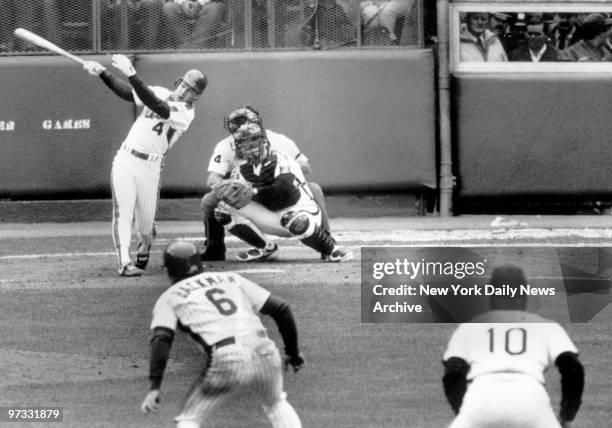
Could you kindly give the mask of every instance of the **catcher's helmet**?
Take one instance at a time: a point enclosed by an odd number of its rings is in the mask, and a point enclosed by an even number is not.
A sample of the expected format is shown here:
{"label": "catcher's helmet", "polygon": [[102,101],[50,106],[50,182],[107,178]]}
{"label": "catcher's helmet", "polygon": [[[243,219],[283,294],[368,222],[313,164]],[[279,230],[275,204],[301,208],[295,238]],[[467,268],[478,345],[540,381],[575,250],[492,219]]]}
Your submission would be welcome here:
{"label": "catcher's helmet", "polygon": [[255,165],[260,163],[269,156],[270,150],[270,144],[265,131],[261,126],[255,123],[246,123],[239,127],[233,135],[233,142],[235,149],[240,155],[244,159],[249,163]]}
{"label": "catcher's helmet", "polygon": [[231,112],[228,116],[224,118],[224,126],[227,131],[233,134],[237,131],[240,126],[246,123],[257,123],[261,128],[262,124],[262,120],[259,113],[256,109],[249,105],[246,105],[242,107]]}
{"label": "catcher's helmet", "polygon": [[173,92],[174,98],[181,101],[190,102],[194,101],[203,93],[207,86],[208,80],[204,74],[198,70],[192,69],[187,72],[181,77],[179,77],[175,83],[175,88]]}
{"label": "catcher's helmet", "polygon": [[204,270],[198,251],[195,245],[189,242],[182,240],[174,240],[168,244],[164,252],[164,264],[166,268],[168,276],[175,282],[179,281],[199,273]]}

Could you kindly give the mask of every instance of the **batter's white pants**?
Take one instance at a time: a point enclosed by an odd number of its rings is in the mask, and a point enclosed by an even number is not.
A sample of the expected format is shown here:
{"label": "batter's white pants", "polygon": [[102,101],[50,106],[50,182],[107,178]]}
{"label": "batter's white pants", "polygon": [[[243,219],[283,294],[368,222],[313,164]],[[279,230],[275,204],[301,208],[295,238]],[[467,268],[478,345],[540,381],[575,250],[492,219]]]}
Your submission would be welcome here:
{"label": "batter's white pants", "polygon": [[448,428],[561,428],[551,406],[550,399],[543,384],[527,375],[507,373],[509,374],[494,374],[481,376],[473,380],[468,386],[460,411]]}
{"label": "batter's white pants", "polygon": [[178,428],[202,427],[217,406],[235,403],[236,397],[249,390],[249,397],[255,397],[260,403],[273,428],[301,428],[301,422],[296,412],[286,399],[286,394],[283,390],[282,361],[278,347],[271,339],[254,336],[247,340],[239,340],[234,344],[225,346],[213,351],[209,367],[193,384],[188,394],[181,414],[175,418]]}
{"label": "batter's white pants", "polygon": [[130,245],[133,223],[140,245],[139,250],[143,253],[147,253],[155,238],[155,219],[160,187],[161,161],[149,161],[138,158],[120,149],[113,160],[111,177],[113,204],[112,232],[114,243],[118,252],[119,266],[130,262]]}

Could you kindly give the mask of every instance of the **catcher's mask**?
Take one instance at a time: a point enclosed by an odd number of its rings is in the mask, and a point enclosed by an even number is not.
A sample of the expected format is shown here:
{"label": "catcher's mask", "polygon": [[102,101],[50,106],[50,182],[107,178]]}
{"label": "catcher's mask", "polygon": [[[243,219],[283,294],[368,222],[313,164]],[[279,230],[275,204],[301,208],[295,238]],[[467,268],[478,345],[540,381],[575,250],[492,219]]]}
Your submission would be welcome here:
{"label": "catcher's mask", "polygon": [[175,100],[188,103],[192,103],[197,100],[207,87],[208,81],[207,77],[203,73],[196,69],[192,69],[187,72],[176,80],[174,90],[171,97]]}
{"label": "catcher's mask", "polygon": [[244,159],[250,164],[256,165],[260,163],[269,156],[270,150],[270,143],[263,128],[255,123],[246,123],[238,128],[236,132],[233,135],[233,142],[235,149],[243,159]]}
{"label": "catcher's mask", "polygon": [[230,134],[234,134],[238,129],[242,125],[246,123],[255,123],[262,127],[262,121],[259,112],[249,105],[246,105],[242,107],[231,112],[228,116],[224,118],[224,127]]}
{"label": "catcher's mask", "polygon": [[168,275],[174,283],[197,274],[204,270],[199,253],[195,245],[189,242],[179,239],[169,243],[164,252],[164,263]]}

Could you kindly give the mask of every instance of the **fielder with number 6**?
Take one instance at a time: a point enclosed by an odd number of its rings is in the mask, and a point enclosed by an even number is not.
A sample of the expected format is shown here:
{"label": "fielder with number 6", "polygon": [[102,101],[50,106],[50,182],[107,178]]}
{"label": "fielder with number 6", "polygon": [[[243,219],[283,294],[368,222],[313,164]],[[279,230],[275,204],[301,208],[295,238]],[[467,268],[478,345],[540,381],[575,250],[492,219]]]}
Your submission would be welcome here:
{"label": "fielder with number 6", "polygon": [[228,403],[245,391],[251,391],[260,402],[267,417],[274,428],[301,428],[301,422],[296,412],[286,399],[286,394],[283,390],[282,361],[278,347],[269,336],[258,314],[265,314],[273,318],[278,327],[285,346],[285,368],[290,366],[297,372],[304,362],[298,347],[297,328],[290,308],[286,303],[258,285],[235,273],[229,272],[208,272],[204,270],[196,245],[178,239],[169,244],[164,253],[164,261],[168,275],[173,285],[160,296],[153,309],[150,367],[151,388],[140,407],[146,414],[159,408],[161,383],[176,329],[187,332],[208,354],[207,365],[188,393],[180,414],[175,420],[178,428],[200,428],[209,418],[211,413],[217,406]]}
{"label": "fielder with number 6", "polygon": [[[523,295],[514,297],[496,295],[491,297],[491,311],[476,316],[468,323],[461,324],[453,334],[443,358],[445,370],[443,382],[447,399],[457,415],[449,428],[485,428],[500,427],[533,428],[569,428],[580,406],[584,383],[584,369],[578,358],[578,351],[566,332],[560,325],[537,315],[526,312],[527,296]],[[520,267],[504,266],[494,269],[490,283],[501,290],[504,286],[518,287],[528,283]],[[554,414],[544,383],[544,372],[553,364],[557,366],[561,376],[561,390],[562,396],[558,418]]]}
{"label": "fielder with number 6", "polygon": [[[155,238],[155,217],[159,195],[160,177],[165,155],[178,139],[189,127],[194,118],[194,103],[206,88],[208,82],[207,77],[198,70],[190,70],[178,79],[173,90],[156,86],[147,86],[138,76],[129,59],[123,55],[117,54],[112,56],[113,65],[129,78],[129,83],[115,77],[96,61],[86,61],[83,66],[90,74],[97,76],[119,97],[144,108],[134,123],[114,158],[111,176],[113,204],[113,217],[112,221],[113,239],[117,249],[120,275],[129,277],[142,275],[149,260],[149,252]],[[130,254],[131,229],[134,222],[138,238],[136,261],[132,262]]]}

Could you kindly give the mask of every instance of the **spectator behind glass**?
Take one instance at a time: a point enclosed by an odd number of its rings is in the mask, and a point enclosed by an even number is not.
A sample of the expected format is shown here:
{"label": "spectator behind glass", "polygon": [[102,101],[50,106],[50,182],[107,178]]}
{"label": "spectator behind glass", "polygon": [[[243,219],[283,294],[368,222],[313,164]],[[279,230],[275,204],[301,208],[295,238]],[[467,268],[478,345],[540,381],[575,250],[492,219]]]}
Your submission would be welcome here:
{"label": "spectator behind glass", "polygon": [[0,52],[5,52],[29,50],[39,50],[41,49],[20,39],[15,37],[13,33],[14,29],[21,27],[36,33],[52,41],[59,42],[61,28],[59,18],[57,0],[0,0]]}
{"label": "spectator behind glass", "polygon": [[163,12],[169,39],[169,47],[174,47],[191,49],[221,47],[220,40],[216,37],[226,26],[228,7],[227,2],[220,0],[169,0],[163,6]]}
{"label": "spectator behind glass", "polygon": [[592,13],[585,18],[581,26],[581,34],[583,39],[568,47],[560,52],[559,57],[561,60],[578,62],[591,61],[608,61],[612,58],[609,53],[605,48],[605,44],[612,21],[601,13]]}
{"label": "spectator behind glass", "polygon": [[575,43],[581,39],[577,24],[579,20],[577,15],[572,13],[558,13],[554,15],[554,19],[547,32],[550,39],[550,43],[557,49],[560,51]]}
{"label": "spectator behind glass", "polygon": [[[119,49],[123,48],[134,49],[156,49],[163,47],[158,40],[162,23],[162,7],[164,0],[104,0],[101,5],[101,33],[103,49]],[[127,21],[127,29],[122,29],[123,13],[126,13]]]}
{"label": "spectator behind glass", "polygon": [[544,30],[544,24],[537,16],[529,21],[526,28],[526,41],[517,48],[509,53],[509,61],[537,62],[558,61],[558,51],[553,45],[548,42],[548,37]]}
{"label": "spectator behind glass", "polygon": [[501,40],[503,46],[506,52],[508,53],[514,50],[525,43],[526,43],[526,26],[527,26],[525,13],[514,13],[511,18],[509,30]]}
{"label": "spectator behind glass", "polygon": [[465,27],[461,30],[460,39],[460,60],[463,62],[491,62],[508,61],[507,56],[503,46],[497,35],[488,29],[489,21],[489,13],[481,12],[467,12],[465,20]]}
{"label": "spectator behind glass", "polygon": [[612,60],[612,31],[609,31],[606,40],[604,44],[604,48],[606,51],[606,58],[608,58],[608,60]]}
{"label": "spectator behind glass", "polygon": [[495,33],[498,37],[503,43],[503,38],[509,33],[510,29],[510,21],[511,15],[504,13],[497,13],[490,15],[488,28]]}

